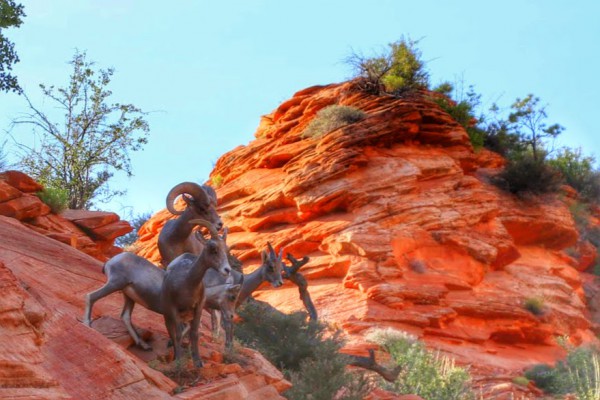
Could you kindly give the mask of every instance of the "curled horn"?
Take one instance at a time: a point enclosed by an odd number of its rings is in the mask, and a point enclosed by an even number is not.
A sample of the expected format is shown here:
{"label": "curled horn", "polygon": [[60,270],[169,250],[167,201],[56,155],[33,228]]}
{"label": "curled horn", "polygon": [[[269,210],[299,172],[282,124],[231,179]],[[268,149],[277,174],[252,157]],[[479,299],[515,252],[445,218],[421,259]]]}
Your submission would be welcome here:
{"label": "curled horn", "polygon": [[211,238],[215,240],[219,240],[220,238],[217,231],[213,225],[209,222],[205,220],[201,219],[194,219],[189,221],[190,224],[194,224],[195,225],[204,227],[208,229],[211,235]]}
{"label": "curled horn", "polygon": [[207,194],[203,188],[199,185],[193,182],[184,182],[177,185],[171,189],[167,196],[166,200],[166,204],[167,208],[172,214],[177,215],[181,215],[184,211],[179,211],[175,209],[174,204],[175,199],[180,195],[186,193],[192,196],[195,200],[208,203],[210,200]]}

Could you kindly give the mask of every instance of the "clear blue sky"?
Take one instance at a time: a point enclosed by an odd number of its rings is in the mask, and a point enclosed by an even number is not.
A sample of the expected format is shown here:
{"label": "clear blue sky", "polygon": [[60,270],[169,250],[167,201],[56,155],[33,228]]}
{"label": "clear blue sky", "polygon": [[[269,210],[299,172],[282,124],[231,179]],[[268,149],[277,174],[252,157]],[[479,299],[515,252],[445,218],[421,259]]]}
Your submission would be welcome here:
{"label": "clear blue sky", "polygon": [[[462,76],[467,84],[473,83],[487,105],[496,100],[505,105],[531,92],[548,104],[549,121],[566,126],[561,143],[583,148],[586,153],[600,155],[600,136],[596,130],[600,106],[600,47],[600,1],[586,0],[573,2],[556,0],[487,2],[483,1],[324,0],[318,1],[253,0],[227,1],[83,0],[21,0],[27,15],[21,27],[3,32],[14,42],[21,61],[15,68],[21,84],[35,104],[41,105],[38,83],[66,85],[70,71],[69,61],[76,49],[83,50],[101,67],[115,67],[116,71],[111,87],[114,102],[131,103],[150,112],[151,140],[143,152],[133,153],[134,178],[118,177],[110,183],[117,189],[128,188],[128,195],[102,207],[125,215],[130,206],[135,213],[163,209],[165,195],[172,186],[184,180],[205,181],[215,161],[225,152],[250,141],[261,117],[297,91],[309,86],[344,81],[352,73],[342,61],[353,49],[368,54],[405,35],[421,40],[419,45],[434,84]],[[15,94],[0,94],[0,130],[7,130],[13,117],[26,108],[24,100]],[[31,136],[30,130],[14,132],[17,137]]]}

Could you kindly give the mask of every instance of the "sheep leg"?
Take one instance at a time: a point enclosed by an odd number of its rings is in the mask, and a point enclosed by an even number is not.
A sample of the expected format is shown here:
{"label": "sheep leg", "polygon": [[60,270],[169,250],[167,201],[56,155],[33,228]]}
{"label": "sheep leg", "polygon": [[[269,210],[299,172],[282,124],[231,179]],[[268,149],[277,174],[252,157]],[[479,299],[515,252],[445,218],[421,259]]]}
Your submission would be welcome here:
{"label": "sheep leg", "polygon": [[216,310],[210,310],[211,316],[211,328],[213,337],[218,337],[220,333],[220,323],[221,323],[220,319],[220,315],[218,311]]}
{"label": "sheep leg", "polygon": [[222,319],[222,323],[225,333],[225,347],[227,350],[231,350],[233,346],[233,322],[229,315],[228,316],[226,312],[221,312]]}
{"label": "sheep leg", "polygon": [[98,300],[109,295],[114,292],[123,289],[123,284],[116,282],[112,282],[109,280],[106,284],[97,290],[86,295],[86,306],[85,310],[83,323],[89,327],[91,327],[91,314],[94,303]]}
{"label": "sheep leg", "polygon": [[192,355],[192,359],[196,368],[199,368],[203,366],[203,363],[199,356],[198,343],[198,334],[200,319],[204,301],[202,301],[201,304],[197,305],[194,311],[194,315],[191,323],[190,340],[191,349]]}
{"label": "sheep leg", "polygon": [[180,359],[183,351],[181,345],[181,330],[179,329],[177,320],[176,316],[176,312],[172,312],[172,310],[165,310],[164,316],[165,324],[171,340],[173,344],[174,352],[174,357],[175,361]]}
{"label": "sheep leg", "polygon": [[124,305],[123,310],[121,314],[121,318],[125,325],[130,335],[133,339],[136,345],[140,346],[143,350],[150,350],[153,348],[141,338],[137,332],[131,321],[131,317],[135,303],[132,299],[125,295],[124,296]]}

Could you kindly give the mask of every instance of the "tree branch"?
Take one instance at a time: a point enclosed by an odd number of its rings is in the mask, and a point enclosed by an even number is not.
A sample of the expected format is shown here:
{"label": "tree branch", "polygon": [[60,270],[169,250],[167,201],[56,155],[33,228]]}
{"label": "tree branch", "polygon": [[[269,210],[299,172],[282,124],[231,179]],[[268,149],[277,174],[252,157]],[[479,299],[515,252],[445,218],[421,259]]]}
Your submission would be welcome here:
{"label": "tree branch", "polygon": [[352,355],[347,355],[350,359],[348,365],[353,366],[359,367],[365,369],[375,372],[384,378],[387,382],[394,382],[397,378],[403,367],[399,366],[392,369],[383,366],[377,363],[375,358],[375,354],[373,349],[368,349],[369,357],[360,356]]}
{"label": "tree branch", "polygon": [[298,260],[288,252],[287,258],[293,265],[289,267],[283,263],[283,278],[291,281],[298,286],[300,297],[309,315],[310,320],[316,321],[318,317],[316,309],[308,291],[308,283],[302,274],[298,272],[300,268],[308,262],[311,259],[306,255],[302,260]]}

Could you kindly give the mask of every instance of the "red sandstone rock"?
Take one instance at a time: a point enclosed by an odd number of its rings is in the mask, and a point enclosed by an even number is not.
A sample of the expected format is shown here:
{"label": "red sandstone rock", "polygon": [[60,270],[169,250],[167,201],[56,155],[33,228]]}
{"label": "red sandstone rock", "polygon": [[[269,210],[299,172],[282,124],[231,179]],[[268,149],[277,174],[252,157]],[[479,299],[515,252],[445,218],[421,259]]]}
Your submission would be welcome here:
{"label": "red sandstone rock", "polygon": [[[218,160],[212,175],[223,177],[223,184],[217,189],[221,214],[230,231],[228,240],[250,271],[260,263],[260,254],[269,240],[278,250],[281,246],[298,257],[309,255],[312,260],[302,269],[309,282],[309,290],[321,318],[345,330],[350,348],[365,349],[365,334],[372,328],[390,327],[417,335],[429,345],[455,357],[458,363],[470,365],[478,378],[500,374],[505,378],[483,387],[486,393],[498,393],[499,397],[523,393],[512,386],[511,377],[521,374],[522,369],[537,362],[553,363],[565,354],[552,338],[567,335],[576,343],[596,342],[591,328],[596,326],[587,311],[580,275],[559,251],[577,243],[578,234],[568,208],[559,194],[521,200],[494,187],[489,180],[504,164],[503,158],[486,150],[474,153],[465,131],[426,97],[406,99],[373,96],[353,91],[351,84],[309,87],[282,104],[273,113],[262,117],[253,142],[233,149]],[[364,120],[335,130],[321,137],[303,137],[302,132],[319,110],[330,104],[352,105],[366,112]],[[139,253],[154,262],[160,261],[156,245],[157,234],[171,215],[163,210],[154,215],[140,230]],[[287,283],[280,289],[265,287],[256,296],[285,311],[303,309],[295,286]],[[537,317],[523,307],[527,298],[544,298],[544,315]]]}
{"label": "red sandstone rock", "polygon": [[2,203],[0,203],[0,215],[18,219],[19,220],[24,220],[33,218],[50,213],[50,208],[40,200],[37,196],[24,194],[24,195]]}
{"label": "red sandstone rock", "polygon": [[0,203],[8,201],[22,196],[23,193],[19,190],[2,180],[0,180]]}
{"label": "red sandstone rock", "polygon": [[[160,399],[172,398],[171,393],[177,385],[160,373],[150,368],[139,357],[147,357],[150,352],[129,352],[124,348],[131,342],[118,319],[122,305],[122,296],[116,293],[98,301],[94,309],[94,316],[103,316],[104,326],[101,319],[93,324],[116,340],[117,344],[97,331],[81,324],[85,294],[103,285],[106,279],[101,272],[102,265],[98,261],[75,249],[36,233],[12,218],[0,217],[0,346],[0,362],[2,369],[0,380],[0,398],[76,398],[84,399],[99,398],[126,399],[137,398]],[[176,397],[190,399],[222,399],[239,394],[256,399],[281,399],[279,392],[291,387],[281,374],[260,355],[250,350],[242,350],[245,358],[245,366],[215,364],[218,372],[209,384],[205,379],[197,389],[191,389]],[[167,340],[162,317],[137,306],[134,318],[136,324],[155,347],[165,349]],[[203,320],[201,356],[207,361],[209,354],[223,351],[223,343],[212,343],[209,338],[207,314]],[[216,384],[219,391],[202,390]]]}
{"label": "red sandstone rock", "polygon": [[34,193],[43,190],[43,186],[27,175],[19,171],[15,171],[11,170],[0,173],[0,181],[4,181],[9,185],[23,192],[28,193]]}

